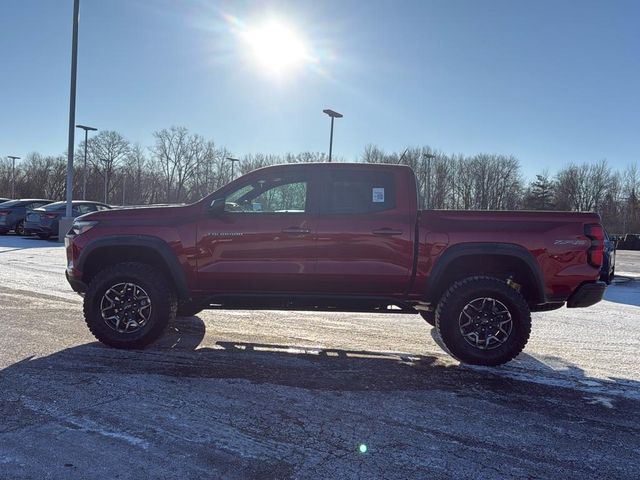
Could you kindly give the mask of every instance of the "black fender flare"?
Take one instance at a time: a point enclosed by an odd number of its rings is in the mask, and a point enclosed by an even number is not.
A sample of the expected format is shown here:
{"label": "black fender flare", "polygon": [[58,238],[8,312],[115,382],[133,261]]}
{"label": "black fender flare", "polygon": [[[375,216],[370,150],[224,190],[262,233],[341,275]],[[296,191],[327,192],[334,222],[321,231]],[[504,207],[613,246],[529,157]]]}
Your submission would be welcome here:
{"label": "black fender flare", "polygon": [[[521,245],[506,243],[482,242],[471,242],[467,243],[457,244],[447,248],[437,260],[428,278],[426,292],[426,297],[429,301],[438,290],[440,282],[446,275],[448,267],[456,260],[462,257],[469,256],[496,255],[515,258],[522,261],[527,267],[529,271],[528,273],[533,280],[532,284],[534,289],[535,303],[541,304],[546,302],[546,297],[543,276],[539,265],[531,253]],[[482,272],[473,272],[475,274]]]}
{"label": "black fender flare", "polygon": [[167,242],[158,237],[143,235],[108,235],[94,240],[87,244],[82,250],[76,263],[76,267],[82,272],[87,261],[95,252],[103,248],[114,247],[139,247],[148,248],[158,253],[164,261],[166,267],[172,276],[172,280],[176,288],[179,299],[188,299],[190,295],[185,273],[176,254]]}

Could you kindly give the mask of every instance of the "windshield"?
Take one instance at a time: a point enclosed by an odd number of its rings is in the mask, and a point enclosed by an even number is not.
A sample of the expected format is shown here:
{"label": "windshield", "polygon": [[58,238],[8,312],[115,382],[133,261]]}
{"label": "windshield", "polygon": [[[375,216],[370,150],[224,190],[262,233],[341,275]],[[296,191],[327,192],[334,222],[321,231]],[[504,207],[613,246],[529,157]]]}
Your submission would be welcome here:
{"label": "windshield", "polygon": [[4,208],[16,206],[22,205],[20,204],[24,203],[19,200],[12,200],[0,204],[1,207]]}

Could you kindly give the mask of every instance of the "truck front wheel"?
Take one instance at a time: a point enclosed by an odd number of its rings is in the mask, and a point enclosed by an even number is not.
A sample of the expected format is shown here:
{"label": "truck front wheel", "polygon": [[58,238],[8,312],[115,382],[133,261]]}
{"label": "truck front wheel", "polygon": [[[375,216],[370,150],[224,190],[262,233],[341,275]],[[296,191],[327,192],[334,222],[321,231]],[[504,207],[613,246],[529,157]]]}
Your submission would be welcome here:
{"label": "truck front wheel", "polygon": [[485,276],[474,276],[456,282],[447,290],[438,304],[436,312],[436,329],[448,351],[461,362],[476,365],[496,366],[506,363],[516,357],[524,348],[529,338],[531,327],[531,318],[529,308],[521,294],[499,279]]}
{"label": "truck front wheel", "polygon": [[196,304],[188,302],[178,304],[177,311],[177,317],[190,317],[194,316],[203,311],[202,307]]}
{"label": "truck front wheel", "polygon": [[435,318],[435,311],[421,311],[420,314],[425,321],[431,326],[435,326],[436,323]]}
{"label": "truck front wheel", "polygon": [[158,338],[163,332],[169,323],[175,319],[177,304],[176,297],[169,284],[162,274],[149,265],[133,262],[126,262],[107,267],[96,275],[89,284],[84,300],[84,314],[87,325],[95,337],[103,343],[117,348],[132,349],[144,348]]}

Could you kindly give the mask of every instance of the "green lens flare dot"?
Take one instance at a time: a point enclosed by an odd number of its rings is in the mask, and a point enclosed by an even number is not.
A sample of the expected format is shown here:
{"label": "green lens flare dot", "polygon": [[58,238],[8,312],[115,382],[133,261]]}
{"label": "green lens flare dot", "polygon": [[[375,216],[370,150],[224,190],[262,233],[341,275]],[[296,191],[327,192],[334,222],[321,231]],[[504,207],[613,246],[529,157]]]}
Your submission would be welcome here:
{"label": "green lens flare dot", "polygon": [[359,452],[363,454],[367,452],[368,450],[368,448],[366,444],[360,444],[358,448]]}

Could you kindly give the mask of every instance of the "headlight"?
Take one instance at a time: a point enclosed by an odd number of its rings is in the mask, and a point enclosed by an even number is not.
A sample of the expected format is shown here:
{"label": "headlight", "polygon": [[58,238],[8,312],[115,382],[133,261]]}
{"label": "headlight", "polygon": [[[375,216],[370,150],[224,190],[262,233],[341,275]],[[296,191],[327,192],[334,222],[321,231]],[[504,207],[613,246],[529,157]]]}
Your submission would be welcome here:
{"label": "headlight", "polygon": [[71,236],[74,236],[82,234],[86,232],[95,226],[99,222],[95,221],[74,221],[70,230],[68,234]]}

